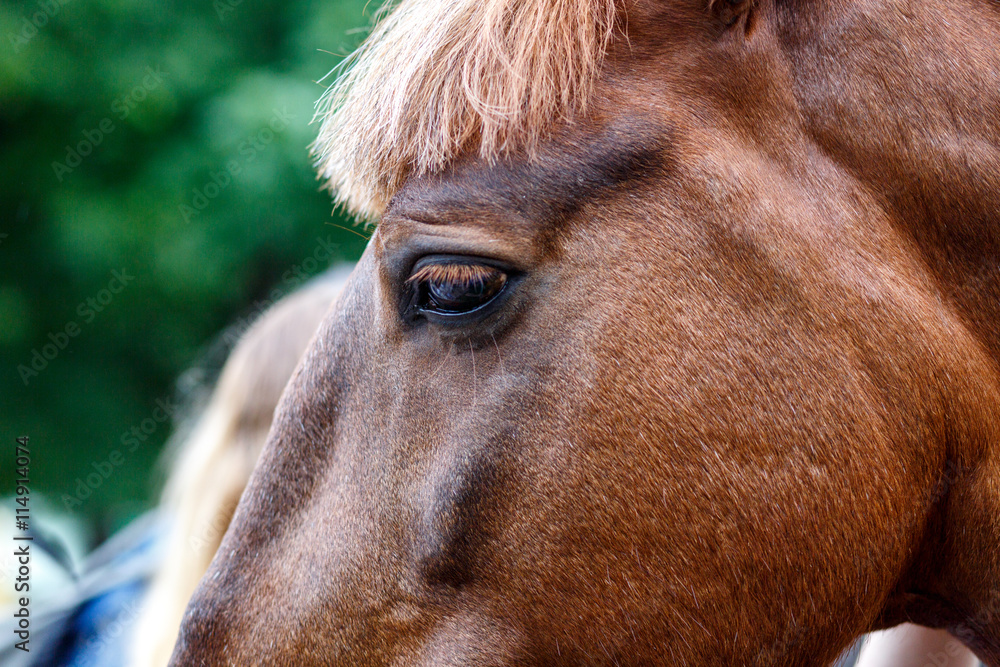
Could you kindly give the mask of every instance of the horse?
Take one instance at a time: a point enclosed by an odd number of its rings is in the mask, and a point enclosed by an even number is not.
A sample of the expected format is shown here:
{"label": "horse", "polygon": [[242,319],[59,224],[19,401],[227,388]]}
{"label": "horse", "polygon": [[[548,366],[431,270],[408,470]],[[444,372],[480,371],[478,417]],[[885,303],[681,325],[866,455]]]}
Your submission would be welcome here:
{"label": "horse", "polygon": [[171,469],[159,510],[173,518],[168,533],[162,540],[164,553],[146,592],[130,643],[131,649],[128,664],[134,667],[161,667],[167,665],[186,604],[216,552],[266,438],[280,395],[323,316],[341,291],[348,270],[341,268],[332,270],[266,310],[245,332],[240,326],[233,327],[224,334],[222,344],[237,340],[200,412],[196,412],[189,427],[179,429],[166,455]]}
{"label": "horse", "polygon": [[323,98],[315,150],[317,169],[345,208],[377,224],[365,252],[291,378],[265,446],[217,554],[186,609],[171,665],[822,665],[863,632],[908,622],[948,631],[991,667],[1000,667],[1000,8],[996,0],[403,0],[377,25]]}
{"label": "horse", "polygon": [[130,666],[135,667],[163,667],[168,663],[186,604],[215,553],[265,441],[280,394],[324,315],[341,290],[347,274],[344,269],[333,269],[270,307],[245,331],[233,330],[229,338],[238,338],[204,407],[188,429],[180,429],[177,442],[169,454],[173,459],[160,507],[172,520],[164,542],[163,564],[156,570],[141,605],[131,643]]}

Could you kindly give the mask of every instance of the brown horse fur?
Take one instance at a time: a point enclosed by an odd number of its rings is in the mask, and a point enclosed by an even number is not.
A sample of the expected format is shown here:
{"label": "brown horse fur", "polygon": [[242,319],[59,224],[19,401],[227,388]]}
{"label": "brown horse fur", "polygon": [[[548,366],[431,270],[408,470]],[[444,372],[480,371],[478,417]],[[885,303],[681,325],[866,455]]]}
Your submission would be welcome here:
{"label": "brown horse fur", "polygon": [[278,400],[309,341],[343,285],[344,272],[318,280],[269,309],[247,332],[230,355],[207,405],[181,444],[163,496],[162,506],[173,518],[164,564],[155,575],[136,627],[130,663],[133,667],[155,667],[167,665],[187,602],[216,552],[266,438]]}
{"label": "brown horse fur", "polygon": [[[994,0],[816,0],[635,0],[622,6],[584,112],[540,129],[539,147],[489,159],[470,144],[438,170],[400,163],[407,176],[398,189],[361,168],[358,188],[392,196],[370,245],[288,387],[264,452],[217,556],[187,611],[172,663],[304,665],[824,665],[858,633],[907,621],[950,630],[992,667],[1000,666],[1000,7]],[[490,307],[456,320],[407,307],[413,266],[445,255],[502,268],[511,280]],[[363,85],[400,87],[398,78]]]}

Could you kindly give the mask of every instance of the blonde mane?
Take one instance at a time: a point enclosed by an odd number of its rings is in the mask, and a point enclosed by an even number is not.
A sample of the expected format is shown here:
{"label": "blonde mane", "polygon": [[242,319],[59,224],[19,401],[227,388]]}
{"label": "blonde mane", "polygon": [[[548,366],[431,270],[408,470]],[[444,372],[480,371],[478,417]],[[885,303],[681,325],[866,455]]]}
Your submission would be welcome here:
{"label": "blonde mane", "polygon": [[267,437],[277,403],[302,354],[348,276],[343,269],[308,286],[269,309],[247,332],[229,357],[204,412],[198,418],[189,434],[185,434],[163,496],[162,510],[172,518],[163,564],[154,575],[134,632],[129,663],[132,667],[165,667],[169,661],[187,602],[215,555]]}
{"label": "blonde mane", "polygon": [[550,127],[583,111],[610,40],[616,14],[615,0],[404,0],[379,23],[363,45],[338,68],[339,77],[318,102],[316,118],[321,121],[320,133],[312,148],[318,170],[339,203],[367,218],[377,217],[409,174],[439,171],[462,152],[475,149],[490,162],[514,150],[525,150],[531,155]]}

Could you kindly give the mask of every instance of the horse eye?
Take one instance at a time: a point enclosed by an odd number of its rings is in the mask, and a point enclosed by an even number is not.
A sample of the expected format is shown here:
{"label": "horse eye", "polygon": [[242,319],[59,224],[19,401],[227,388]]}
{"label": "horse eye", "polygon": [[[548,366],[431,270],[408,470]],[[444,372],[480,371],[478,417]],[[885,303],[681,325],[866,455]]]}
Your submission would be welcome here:
{"label": "horse eye", "polygon": [[508,278],[507,274],[496,267],[480,264],[452,261],[435,261],[420,266],[406,282],[415,289],[415,305],[419,310],[448,315],[465,314],[473,311],[492,301],[506,286]]}

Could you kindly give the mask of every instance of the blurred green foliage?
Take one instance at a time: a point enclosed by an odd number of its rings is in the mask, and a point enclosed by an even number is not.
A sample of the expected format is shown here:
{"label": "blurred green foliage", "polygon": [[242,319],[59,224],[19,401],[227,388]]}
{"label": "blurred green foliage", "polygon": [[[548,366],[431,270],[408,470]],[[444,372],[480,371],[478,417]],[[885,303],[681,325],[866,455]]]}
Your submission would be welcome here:
{"label": "blurred green foliage", "polygon": [[[33,454],[30,485],[64,510],[65,493],[80,500],[79,482],[102,470],[111,450],[120,449],[125,459],[72,510],[108,530],[152,503],[154,465],[171,426],[157,421],[157,400],[170,399],[175,380],[222,327],[249,311],[324,242],[336,245],[333,261],[356,260],[365,244],[347,219],[332,213],[330,197],[319,189],[306,148],[317,130],[310,122],[323,77],[364,38],[374,10],[360,0],[162,0],[27,0],[0,4],[0,211],[0,417],[2,440],[0,495],[13,492],[14,437],[30,435]],[[134,427],[153,431],[132,453],[123,445]]]}

